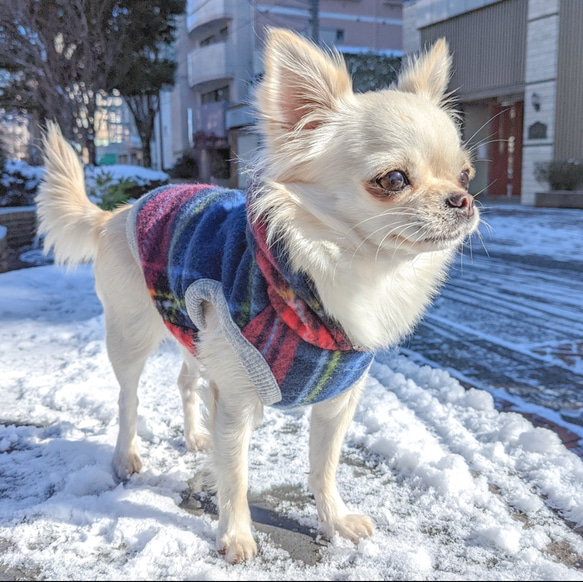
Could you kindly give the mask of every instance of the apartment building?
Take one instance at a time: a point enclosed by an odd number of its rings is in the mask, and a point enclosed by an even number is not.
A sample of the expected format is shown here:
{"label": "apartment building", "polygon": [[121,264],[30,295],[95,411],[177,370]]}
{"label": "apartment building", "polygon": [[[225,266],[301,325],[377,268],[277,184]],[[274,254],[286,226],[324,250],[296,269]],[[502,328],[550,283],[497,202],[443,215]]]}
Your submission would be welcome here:
{"label": "apartment building", "polygon": [[583,60],[583,2],[579,0],[416,0],[405,3],[403,13],[403,41],[405,53],[414,52],[442,37],[447,38],[454,55],[454,70],[450,88],[459,102],[464,121],[463,134],[475,151],[477,175],[472,184],[472,191],[508,197],[530,205],[534,203],[535,193],[546,188],[534,178],[537,163],[583,158],[583,76],[580,71]]}
{"label": "apartment building", "polygon": [[108,96],[97,95],[96,128],[95,140],[97,165],[119,164],[142,165],[143,161],[140,140],[131,111],[117,91]]}
{"label": "apartment building", "polygon": [[316,19],[313,0],[188,0],[186,15],[180,27],[175,49],[178,66],[177,83],[173,91],[163,96],[162,106],[153,153],[158,167],[170,168],[185,149],[191,147],[196,153],[200,180],[224,181],[232,186],[245,187],[247,180],[244,168],[257,149],[258,141],[252,130],[253,115],[249,103],[253,87],[262,75],[261,55],[267,27],[285,27],[311,38],[316,34],[321,45],[334,46],[342,52],[351,53],[369,52],[398,56],[402,55],[402,2],[383,0],[320,0]]}

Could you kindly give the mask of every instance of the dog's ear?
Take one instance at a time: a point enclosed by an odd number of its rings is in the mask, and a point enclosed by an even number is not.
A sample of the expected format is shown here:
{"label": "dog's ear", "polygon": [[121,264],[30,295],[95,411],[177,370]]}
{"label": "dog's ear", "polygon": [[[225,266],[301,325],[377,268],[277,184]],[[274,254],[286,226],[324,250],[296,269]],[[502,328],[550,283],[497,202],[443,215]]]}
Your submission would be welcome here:
{"label": "dog's ear", "polygon": [[446,90],[450,78],[452,62],[447,43],[443,37],[435,42],[432,48],[420,56],[407,62],[404,69],[399,75],[397,87],[401,91],[425,95],[438,105],[442,104],[446,97]]}
{"label": "dog's ear", "polygon": [[342,57],[337,54],[326,54],[312,43],[295,34],[283,29],[269,29],[265,50],[265,75],[256,95],[259,112],[267,124],[267,131],[281,134],[293,130],[314,129],[320,125],[335,107],[337,100],[352,93],[351,81]]}

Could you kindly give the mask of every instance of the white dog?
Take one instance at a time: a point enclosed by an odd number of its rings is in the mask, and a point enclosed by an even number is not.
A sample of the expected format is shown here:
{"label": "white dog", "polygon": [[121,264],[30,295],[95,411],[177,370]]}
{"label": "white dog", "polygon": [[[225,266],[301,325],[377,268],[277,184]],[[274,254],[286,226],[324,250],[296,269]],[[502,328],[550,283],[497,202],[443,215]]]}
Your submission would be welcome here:
{"label": "white dog", "polygon": [[[136,436],[138,381],[146,360],[170,329],[184,351],[184,363],[178,380],[184,408],[186,445],[193,450],[207,445],[198,410],[198,386],[206,387],[219,513],[217,548],[233,563],[256,554],[247,499],[248,449],[253,426],[261,420],[264,404],[285,407],[312,404],[309,482],[324,529],[354,540],[372,535],[372,519],[349,511],[338,493],[335,478],[342,442],[365,383],[367,369],[375,351],[395,344],[411,331],[445,277],[447,265],[480,221],[467,185],[474,172],[445,93],[451,65],[446,42],[438,41],[431,50],[406,64],[394,89],[355,95],[342,58],[326,53],[289,31],[271,30],[265,49],[265,76],[255,96],[262,142],[253,186],[247,194],[200,185],[161,188],[133,204],[107,213],[91,203],[85,195],[83,168],[56,126],[50,124],[45,141],[46,174],[37,199],[40,230],[59,263],[95,262],[96,289],[104,308],[108,353],[121,389],[119,401],[119,434],[114,457],[115,470],[121,479],[141,469]],[[208,382],[198,383],[201,368]]]}

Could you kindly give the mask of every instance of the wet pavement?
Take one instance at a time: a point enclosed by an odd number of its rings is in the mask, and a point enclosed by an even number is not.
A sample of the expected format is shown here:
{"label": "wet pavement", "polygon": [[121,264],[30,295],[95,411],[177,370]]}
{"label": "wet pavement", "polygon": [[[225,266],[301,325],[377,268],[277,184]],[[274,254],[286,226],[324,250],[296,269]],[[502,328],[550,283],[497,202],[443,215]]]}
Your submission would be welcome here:
{"label": "wet pavement", "polygon": [[[532,408],[538,406],[559,414],[562,421],[583,427],[583,261],[540,255],[534,247],[531,252],[519,254],[499,250],[501,245],[494,245],[494,249],[486,242],[487,253],[480,243],[472,245],[472,257],[466,249],[464,260],[458,260],[447,283],[411,337],[402,344],[401,351],[418,362],[425,362],[444,369],[467,385],[506,392],[512,399],[519,399]],[[535,209],[492,205],[488,215],[492,221],[500,213],[523,215],[526,222]],[[583,211],[562,213],[561,219],[566,227],[583,228]],[[499,402],[499,408],[509,409],[508,403]]]}

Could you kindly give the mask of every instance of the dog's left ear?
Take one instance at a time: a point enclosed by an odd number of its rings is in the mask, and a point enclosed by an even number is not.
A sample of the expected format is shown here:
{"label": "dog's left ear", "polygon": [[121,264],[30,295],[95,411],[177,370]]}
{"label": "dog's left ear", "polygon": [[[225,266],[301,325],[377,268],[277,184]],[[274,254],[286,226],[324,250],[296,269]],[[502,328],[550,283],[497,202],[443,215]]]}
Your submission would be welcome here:
{"label": "dog's left ear", "polygon": [[342,57],[338,55],[327,55],[312,43],[295,34],[283,29],[270,29],[265,49],[265,75],[256,95],[259,112],[267,124],[267,131],[272,134],[280,135],[293,130],[314,129],[321,125],[333,110],[338,100],[353,93],[351,81]]}
{"label": "dog's left ear", "polygon": [[450,78],[452,62],[447,43],[444,38],[439,38],[430,50],[420,56],[409,61],[398,77],[397,88],[401,91],[425,95],[437,105],[441,105],[445,99],[447,86]]}

